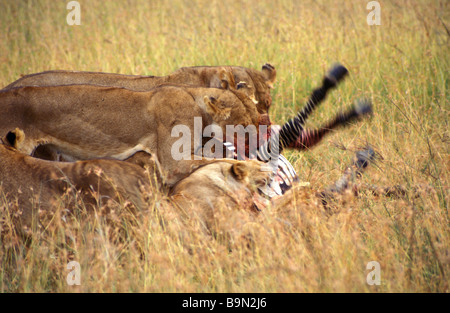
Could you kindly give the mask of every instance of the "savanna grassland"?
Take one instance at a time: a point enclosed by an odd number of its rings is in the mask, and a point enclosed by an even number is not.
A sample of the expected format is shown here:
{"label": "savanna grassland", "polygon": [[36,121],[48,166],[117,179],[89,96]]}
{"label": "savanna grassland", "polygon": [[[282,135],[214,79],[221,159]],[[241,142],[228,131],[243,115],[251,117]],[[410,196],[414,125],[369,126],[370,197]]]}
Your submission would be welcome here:
{"label": "savanna grassland", "polygon": [[[3,195],[0,201],[2,236],[0,251],[0,292],[448,292],[450,271],[449,193],[450,145],[449,120],[450,2],[445,0],[381,1],[381,26],[367,25],[367,1],[289,1],[285,0],[169,1],[81,1],[81,26],[70,26],[66,23],[67,1],[0,1],[0,87],[4,87],[24,74],[54,69],[96,71],[148,75],[165,75],[183,66],[204,65],[237,65],[259,69],[267,61],[277,68],[277,76],[270,115],[274,122],[283,123],[298,111],[331,64],[338,60],[349,69],[350,75],[313,114],[307,125],[316,127],[361,97],[370,98],[375,106],[372,118],[333,133],[310,152],[285,152],[302,180],[311,184],[297,191],[294,201],[281,208],[268,209],[256,219],[241,213],[222,216],[220,227],[234,236],[211,236],[199,231],[199,221],[194,217],[183,224],[171,216],[171,207],[165,204],[163,194],[153,196],[149,203],[149,212],[135,219],[124,219],[113,226],[104,222],[100,215],[84,219],[74,218],[63,223],[57,218],[32,241],[23,244],[8,223],[8,209],[12,200]],[[361,182],[381,186],[402,185],[407,192],[401,197],[385,197],[362,191],[357,197],[347,194],[337,200],[332,215],[326,215],[314,194],[338,179],[358,148],[371,144],[380,156],[379,161],[365,172]],[[81,286],[68,286],[66,265],[71,259],[81,264]],[[369,261],[378,261],[381,267],[381,284],[370,286],[366,281]]]}

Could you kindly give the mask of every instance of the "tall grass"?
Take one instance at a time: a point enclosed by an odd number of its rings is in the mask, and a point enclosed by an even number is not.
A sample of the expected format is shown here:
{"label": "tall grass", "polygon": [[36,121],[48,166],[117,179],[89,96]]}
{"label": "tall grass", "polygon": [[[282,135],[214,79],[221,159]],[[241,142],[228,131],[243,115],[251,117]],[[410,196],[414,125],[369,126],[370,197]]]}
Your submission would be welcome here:
{"label": "tall grass", "polygon": [[[93,292],[319,292],[448,292],[449,272],[449,135],[449,55],[450,3],[444,0],[412,1],[381,1],[381,26],[367,26],[367,1],[293,1],[283,0],[179,1],[81,1],[81,26],[66,25],[66,1],[0,1],[0,86],[5,86],[25,74],[54,69],[84,70],[136,74],[165,75],[183,66],[200,65],[239,65],[256,68],[267,62],[275,66],[278,73],[270,115],[273,121],[281,123],[295,113],[332,63],[338,60],[348,67],[350,76],[312,116],[310,126],[318,125],[360,97],[372,98],[376,112],[371,120],[334,133],[312,151],[286,153],[303,180],[311,183],[310,187],[298,191],[296,200],[282,208],[267,210],[255,221],[241,214],[223,217],[223,229],[236,231],[234,242],[212,238],[198,230],[198,220],[193,219],[184,224],[170,216],[170,207],[163,203],[149,202],[150,211],[133,224],[123,218],[119,236],[110,236],[117,232],[99,218],[77,219],[48,229],[46,233],[26,245],[20,243],[6,221],[11,200],[2,197],[0,203],[3,236],[0,251],[0,292],[88,291]],[[356,149],[367,142],[374,146],[384,159],[364,175],[363,182],[380,185],[404,185],[408,192],[403,199],[376,197],[368,193],[343,197],[336,207],[337,213],[327,217],[313,194],[338,178]],[[366,263],[377,260],[381,266],[381,286],[371,286],[366,283]],[[67,286],[68,260],[76,260],[81,264],[82,286]],[[413,186],[430,185],[430,190],[414,196]]]}

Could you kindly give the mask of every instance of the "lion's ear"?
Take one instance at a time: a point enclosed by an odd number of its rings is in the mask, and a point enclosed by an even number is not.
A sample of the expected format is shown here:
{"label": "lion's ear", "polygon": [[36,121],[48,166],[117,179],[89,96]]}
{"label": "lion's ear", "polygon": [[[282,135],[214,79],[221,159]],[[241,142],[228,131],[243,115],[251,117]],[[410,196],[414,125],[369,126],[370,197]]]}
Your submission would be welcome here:
{"label": "lion's ear", "polygon": [[239,162],[234,164],[233,165],[231,169],[231,170],[233,174],[236,178],[238,180],[244,180],[249,174],[248,168],[246,164],[243,162]]}
{"label": "lion's ear", "polygon": [[266,80],[266,83],[269,88],[273,88],[276,78],[276,71],[275,67],[268,63],[267,63],[262,66],[262,71],[264,76]]}
{"label": "lion's ear", "polygon": [[222,106],[216,98],[212,97],[205,96],[204,99],[205,104],[206,108],[206,112],[212,116],[215,121],[219,121],[228,119],[230,117],[231,113],[231,108],[227,108]]}
{"label": "lion's ear", "polygon": [[25,135],[24,133],[21,129],[17,128],[15,130],[8,132],[6,136],[2,140],[4,144],[9,145],[12,147],[17,148],[18,148],[18,145],[25,140]]}
{"label": "lion's ear", "polygon": [[222,80],[221,83],[220,88],[223,89],[230,89],[230,85],[228,81],[226,80]]}
{"label": "lion's ear", "polygon": [[211,81],[210,86],[211,87],[225,89],[236,89],[236,85],[233,74],[231,69],[228,69],[223,67],[219,69],[217,73]]}

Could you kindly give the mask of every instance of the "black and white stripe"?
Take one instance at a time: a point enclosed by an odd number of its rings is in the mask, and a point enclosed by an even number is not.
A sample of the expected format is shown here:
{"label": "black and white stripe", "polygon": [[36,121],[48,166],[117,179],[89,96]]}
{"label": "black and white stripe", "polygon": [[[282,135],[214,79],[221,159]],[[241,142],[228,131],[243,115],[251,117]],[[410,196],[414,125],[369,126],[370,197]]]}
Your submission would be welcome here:
{"label": "black and white stripe", "polygon": [[359,99],[353,107],[349,110],[345,112],[341,112],[336,115],[334,119],[328,122],[323,126],[317,129],[305,129],[297,139],[295,142],[289,145],[289,148],[293,148],[298,150],[302,150],[307,149],[313,146],[319,142],[325,135],[339,127],[343,127],[349,125],[353,121],[357,120],[370,115],[372,112],[372,105],[370,101],[366,99]]}
{"label": "black and white stripe", "polygon": [[[272,133],[270,139],[262,146],[258,150],[257,155],[257,159],[264,162],[269,162],[273,171],[273,177],[269,184],[259,190],[260,192],[271,198],[278,195],[282,195],[292,187],[293,183],[299,180],[294,168],[286,158],[280,154],[282,150],[296,141],[302,132],[306,120],[313,111],[325,98],[329,90],[337,85],[337,83],[343,79],[348,72],[344,66],[338,64],[334,66],[330,72],[323,78],[322,86],[314,90],[307,103],[303,109],[292,119],[283,125],[279,133]],[[231,155],[236,159],[238,157],[234,147],[231,143],[225,142],[224,145],[227,151],[227,156]]]}
{"label": "black and white stripe", "polygon": [[[260,190],[263,194],[271,198],[278,195],[282,195],[291,188],[294,182],[298,182],[299,178],[295,170],[292,165],[283,155],[279,155],[278,159],[277,170],[273,178],[270,183]],[[232,158],[237,160],[238,158],[235,147],[229,142],[224,142],[223,144],[226,150],[227,157]]]}
{"label": "black and white stripe", "polygon": [[[283,195],[288,190],[292,187],[293,183],[299,181],[299,178],[292,165],[281,153],[278,157],[277,169],[273,179],[265,188],[260,189],[261,192],[270,198]],[[318,130],[313,130],[309,135],[319,138],[312,138],[312,141],[316,141],[322,137],[327,131],[337,127],[346,125],[356,119],[371,113],[372,111],[372,107],[370,101],[366,100],[359,100],[353,108],[346,112],[338,114],[334,120],[330,122],[327,126]],[[368,151],[369,156],[365,158],[358,155],[358,159],[360,163],[357,168],[362,168],[368,165],[362,162],[367,159],[373,160],[372,156],[373,152]]]}
{"label": "black and white stripe", "polygon": [[294,183],[299,181],[299,178],[292,165],[284,156],[280,154],[278,159],[277,170],[272,180],[264,188],[260,188],[259,191],[270,198],[276,196],[281,196],[292,187]]}
{"label": "black and white stripe", "polygon": [[258,150],[258,159],[266,162],[270,160],[276,159],[279,154],[284,148],[288,147],[291,143],[295,142],[302,132],[305,122],[308,117],[317,106],[319,104],[325,99],[328,91],[336,86],[338,82],[342,80],[349,71],[343,66],[338,64],[333,67],[327,75],[323,78],[322,86],[314,90],[307,103],[303,109],[297,114],[297,116],[290,120],[282,126],[278,136],[273,136]]}

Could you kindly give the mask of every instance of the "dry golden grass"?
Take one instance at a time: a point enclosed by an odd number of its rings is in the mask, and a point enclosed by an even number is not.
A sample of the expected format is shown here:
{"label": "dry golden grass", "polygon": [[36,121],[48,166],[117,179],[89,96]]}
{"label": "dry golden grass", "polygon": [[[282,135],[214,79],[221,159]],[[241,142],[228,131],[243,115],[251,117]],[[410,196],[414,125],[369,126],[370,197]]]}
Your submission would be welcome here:
{"label": "dry golden grass", "polygon": [[[373,119],[330,135],[314,150],[304,153],[286,152],[302,179],[311,183],[311,187],[298,191],[296,200],[285,207],[265,212],[256,221],[241,212],[219,217],[221,230],[232,233],[231,237],[219,235],[214,239],[200,231],[200,221],[194,217],[182,225],[163,201],[149,202],[149,211],[135,221],[127,217],[118,217],[121,223],[111,226],[100,217],[75,218],[64,223],[56,219],[44,234],[26,245],[17,242],[17,236],[9,230],[8,213],[12,200],[1,197],[0,204],[3,232],[0,250],[0,292],[130,292],[448,292],[450,262],[449,203],[449,52],[450,4],[447,0],[411,1],[381,1],[382,26],[367,26],[366,1],[255,1],[80,1],[82,26],[67,26],[65,1],[0,1],[0,86],[5,86],[25,74],[53,69],[66,69],[141,74],[164,75],[182,66],[201,65],[239,65],[258,68],[267,61],[277,67],[278,74],[270,116],[280,124],[295,113],[332,63],[338,60],[348,67],[350,76],[311,117],[311,125],[318,125],[361,96],[371,98],[375,106]],[[373,144],[384,160],[367,171],[363,182],[380,185],[404,185],[409,192],[402,200],[363,193],[356,198],[346,194],[339,201],[336,214],[326,217],[313,194],[338,178],[353,155],[352,151],[367,142]],[[68,260],[77,260],[81,266],[81,287],[68,286],[66,282]],[[377,260],[381,266],[381,286],[368,286],[366,263]],[[433,189],[414,198],[412,188],[422,183]]]}

